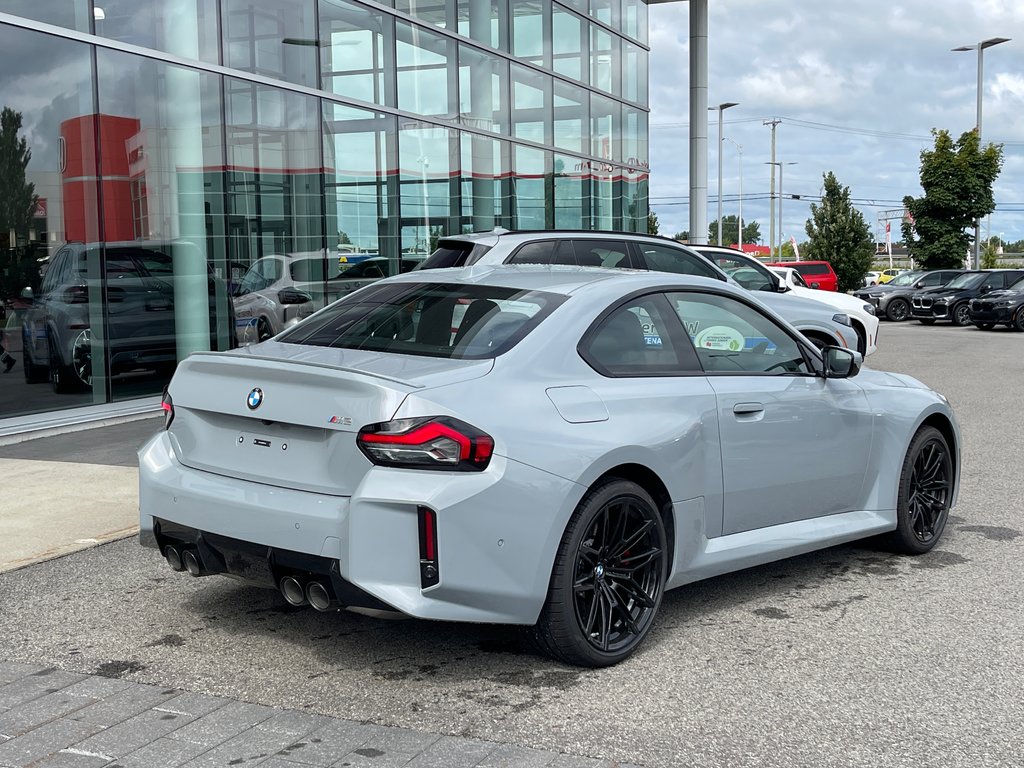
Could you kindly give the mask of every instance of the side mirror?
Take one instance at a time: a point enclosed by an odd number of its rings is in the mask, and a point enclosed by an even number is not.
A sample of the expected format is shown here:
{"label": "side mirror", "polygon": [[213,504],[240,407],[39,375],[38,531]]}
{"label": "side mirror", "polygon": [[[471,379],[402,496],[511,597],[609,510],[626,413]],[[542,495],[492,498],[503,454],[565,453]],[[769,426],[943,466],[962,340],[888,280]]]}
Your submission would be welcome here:
{"label": "side mirror", "polygon": [[34,300],[34,293],[32,287],[24,287],[20,293],[20,297],[27,300]]}
{"label": "side mirror", "polygon": [[820,287],[820,283],[816,282],[812,282],[809,287],[812,289],[819,289]]}
{"label": "side mirror", "polygon": [[849,378],[855,376],[859,373],[864,357],[858,352],[846,348],[830,346],[823,349],[824,361],[824,378]]}
{"label": "side mirror", "polygon": [[279,291],[278,298],[281,304],[290,305],[295,305],[304,304],[312,301],[312,297],[308,293],[292,288],[286,288]]}
{"label": "side mirror", "polygon": [[992,289],[990,288],[992,287],[985,285],[980,288],[980,293],[985,294],[983,293],[987,293]]}

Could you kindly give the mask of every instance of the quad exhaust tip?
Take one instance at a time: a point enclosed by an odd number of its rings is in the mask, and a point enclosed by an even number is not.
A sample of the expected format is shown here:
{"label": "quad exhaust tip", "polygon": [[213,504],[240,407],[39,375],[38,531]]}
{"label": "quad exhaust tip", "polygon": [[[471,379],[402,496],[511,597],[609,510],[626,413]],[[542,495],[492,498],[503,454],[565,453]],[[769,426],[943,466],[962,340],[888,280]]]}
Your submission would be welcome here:
{"label": "quad exhaust tip", "polygon": [[332,606],[332,601],[331,596],[326,587],[321,583],[317,581],[311,581],[307,584],[305,594],[308,601],[312,607],[319,611],[324,612],[330,610]]}
{"label": "quad exhaust tip", "polygon": [[164,555],[168,564],[173,571],[180,572],[185,570],[180,551],[175,546],[167,546],[164,550]]}
{"label": "quad exhaust tip", "polygon": [[307,599],[301,583],[298,579],[292,576],[288,576],[281,579],[280,584],[280,590],[285,600],[292,606],[302,606],[307,604]]}

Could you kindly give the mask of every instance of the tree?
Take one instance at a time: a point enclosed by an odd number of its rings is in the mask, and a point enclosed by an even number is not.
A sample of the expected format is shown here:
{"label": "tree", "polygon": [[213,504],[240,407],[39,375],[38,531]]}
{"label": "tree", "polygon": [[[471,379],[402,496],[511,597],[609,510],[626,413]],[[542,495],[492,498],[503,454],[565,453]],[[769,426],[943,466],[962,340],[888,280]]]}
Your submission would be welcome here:
{"label": "tree", "polygon": [[[738,217],[734,215],[727,215],[722,218],[723,231],[722,241],[723,245],[738,244]],[[760,241],[761,235],[758,221],[749,221],[744,224],[743,231],[743,243],[755,243]],[[710,222],[708,230],[709,243],[718,243],[718,220]]]}
{"label": "tree", "polygon": [[674,240],[682,242],[686,242],[689,241],[689,230],[684,230],[676,233],[673,237]]}
{"label": "tree", "polygon": [[998,267],[999,249],[1000,246],[998,238],[990,238],[983,243],[980,253],[980,267],[984,269],[990,269]]}
{"label": "tree", "polygon": [[353,244],[346,232],[339,230],[337,234],[338,238],[338,245]]}
{"label": "tree", "polygon": [[967,230],[995,209],[992,186],[1000,171],[1003,160],[1002,145],[989,144],[982,149],[977,130],[966,131],[955,143],[948,131],[933,130],[934,148],[921,151],[920,183],[925,195],[918,197],[906,196],[903,201],[910,215],[902,225],[902,232],[911,256],[919,267],[926,269],[948,268],[962,266],[972,240]]}
{"label": "tree", "polygon": [[659,224],[657,214],[650,210],[647,217],[647,228],[648,234],[657,235],[659,230]]}
{"label": "tree", "polygon": [[26,172],[31,156],[26,139],[18,135],[22,125],[22,114],[8,107],[4,107],[0,113],[0,232],[6,233],[11,230],[21,233],[28,231],[39,198],[34,194],[34,184],[26,182]]}
{"label": "tree", "polygon": [[807,220],[805,228],[809,241],[806,254],[800,254],[808,260],[822,260],[830,263],[837,275],[840,291],[845,292],[863,285],[863,277],[873,264],[874,256],[874,243],[871,231],[863,216],[851,203],[849,188],[841,186],[833,172],[824,173],[824,193],[820,204],[810,204],[811,218]]}

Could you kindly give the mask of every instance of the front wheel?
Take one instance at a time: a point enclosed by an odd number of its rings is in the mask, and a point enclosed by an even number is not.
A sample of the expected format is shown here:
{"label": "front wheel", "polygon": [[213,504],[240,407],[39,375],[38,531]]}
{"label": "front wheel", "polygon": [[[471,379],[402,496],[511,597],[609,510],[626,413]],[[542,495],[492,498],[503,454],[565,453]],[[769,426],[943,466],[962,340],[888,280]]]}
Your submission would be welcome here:
{"label": "front wheel", "polygon": [[562,661],[580,666],[601,667],[618,663],[633,653],[649,631],[661,602],[667,570],[667,547],[664,525],[656,504],[649,494],[633,482],[613,480],[590,490],[579,504],[564,533],[555,561],[547,600],[534,631],[534,637],[543,650]]}
{"label": "front wheel", "polygon": [[885,538],[892,549],[907,554],[922,554],[932,549],[937,543],[947,522],[953,491],[953,462],[949,447],[943,434],[933,427],[923,426],[914,437],[903,462],[900,478],[897,505],[897,529]]}
{"label": "front wheel", "polygon": [[890,321],[899,322],[906,320],[910,313],[910,306],[906,300],[897,298],[890,301],[886,309],[886,316]]}
{"label": "front wheel", "polygon": [[1015,330],[1024,332],[1024,307],[1021,307],[1017,312],[1014,318],[1013,324],[1012,326]]}
{"label": "front wheel", "polygon": [[963,327],[970,324],[970,309],[966,302],[964,302],[953,308],[952,319],[954,326]]}

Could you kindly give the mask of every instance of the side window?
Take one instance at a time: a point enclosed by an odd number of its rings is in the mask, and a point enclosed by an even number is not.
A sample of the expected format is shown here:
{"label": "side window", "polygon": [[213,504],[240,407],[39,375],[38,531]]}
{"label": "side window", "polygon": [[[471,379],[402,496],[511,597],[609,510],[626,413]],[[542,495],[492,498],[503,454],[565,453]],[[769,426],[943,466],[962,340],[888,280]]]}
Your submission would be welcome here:
{"label": "side window", "polygon": [[550,239],[541,241],[527,243],[521,246],[507,263],[522,264],[560,264],[575,265],[572,248],[567,241]]}
{"label": "side window", "polygon": [[715,264],[744,288],[753,291],[774,291],[779,281],[766,270],[764,272],[742,259],[719,253],[713,253],[709,256]]}
{"label": "side window", "polygon": [[54,290],[58,283],[60,272],[66,268],[66,264],[69,257],[69,251],[65,250],[60,250],[53,258],[44,276],[40,289],[41,293],[45,295]]}
{"label": "side window", "polygon": [[727,374],[760,373],[785,374],[806,374],[811,372],[799,343],[783,329],[757,310],[731,297],[697,292],[679,292],[668,295],[695,348],[698,359],[706,372]]}
{"label": "side window", "polygon": [[130,253],[109,249],[106,251],[106,275],[108,279],[142,278],[142,274],[138,264]]}
{"label": "side window", "polygon": [[1004,281],[1007,273],[995,273],[986,277],[982,285],[987,288],[992,289],[999,289],[1005,286]]}
{"label": "side window", "polygon": [[607,376],[637,376],[670,375],[682,372],[698,372],[699,365],[693,356],[681,362],[669,335],[670,308],[666,306],[662,296],[643,297],[622,305],[598,322],[584,337],[580,351],[585,360],[600,373]]}
{"label": "side window", "polygon": [[644,268],[654,271],[682,274],[721,279],[721,277],[710,264],[701,257],[682,249],[643,242],[637,244],[641,254]]}
{"label": "side window", "polygon": [[943,285],[952,278],[946,273],[937,272],[935,273],[926,274],[918,283],[923,287],[930,287]]}
{"label": "side window", "polygon": [[572,241],[577,265],[582,266],[595,266],[609,268],[627,268],[632,266],[627,244],[622,241],[586,239],[580,239]]}

